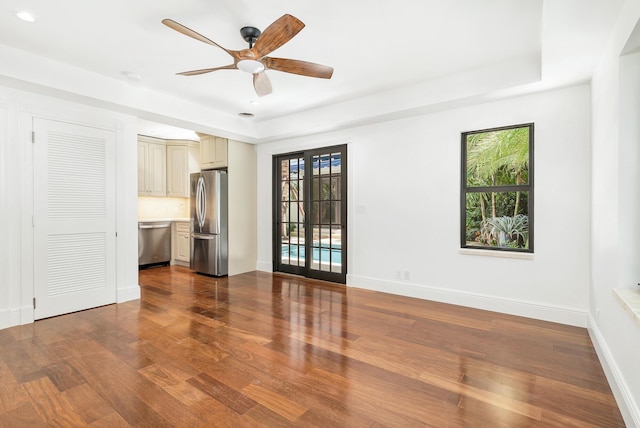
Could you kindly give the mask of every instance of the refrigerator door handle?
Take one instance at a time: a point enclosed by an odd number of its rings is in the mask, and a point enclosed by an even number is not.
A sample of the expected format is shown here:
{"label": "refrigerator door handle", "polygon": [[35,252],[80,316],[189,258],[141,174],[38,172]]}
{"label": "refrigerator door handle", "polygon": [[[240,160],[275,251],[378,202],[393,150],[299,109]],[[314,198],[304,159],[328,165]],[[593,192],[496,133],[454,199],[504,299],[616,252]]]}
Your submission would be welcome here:
{"label": "refrigerator door handle", "polygon": [[201,175],[198,179],[196,191],[196,206],[195,208],[198,224],[201,230],[204,226],[205,216],[206,212],[205,211],[206,195],[204,189],[204,180]]}
{"label": "refrigerator door handle", "polygon": [[201,223],[200,204],[200,196],[201,198],[200,189],[200,183],[201,177],[199,177],[196,185],[195,206],[195,210],[196,220],[199,226],[201,227]]}
{"label": "refrigerator door handle", "polygon": [[205,220],[207,216],[206,207],[207,201],[207,194],[205,180],[203,177],[200,177],[201,181],[201,209],[202,223],[201,227],[204,227]]}
{"label": "refrigerator door handle", "polygon": [[192,233],[191,235],[194,239],[211,240],[215,239],[219,236],[217,235],[204,234]]}

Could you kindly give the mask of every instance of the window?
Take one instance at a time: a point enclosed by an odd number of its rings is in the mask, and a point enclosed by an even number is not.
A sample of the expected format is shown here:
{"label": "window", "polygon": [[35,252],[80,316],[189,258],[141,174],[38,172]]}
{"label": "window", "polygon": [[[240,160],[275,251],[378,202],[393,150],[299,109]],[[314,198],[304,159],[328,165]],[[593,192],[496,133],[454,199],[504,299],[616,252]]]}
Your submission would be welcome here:
{"label": "window", "polygon": [[462,133],[461,204],[461,247],[524,252],[533,252],[533,209],[534,205],[533,178],[533,154],[534,124],[529,124],[519,125]]}

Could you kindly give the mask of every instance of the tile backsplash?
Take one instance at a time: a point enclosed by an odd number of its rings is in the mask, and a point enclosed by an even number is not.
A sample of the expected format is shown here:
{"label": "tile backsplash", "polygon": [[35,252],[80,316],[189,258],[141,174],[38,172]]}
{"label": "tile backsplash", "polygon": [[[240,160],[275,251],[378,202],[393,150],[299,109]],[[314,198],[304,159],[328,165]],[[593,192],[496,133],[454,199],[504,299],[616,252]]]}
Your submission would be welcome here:
{"label": "tile backsplash", "polygon": [[138,219],[179,218],[189,218],[189,198],[161,197],[138,197]]}

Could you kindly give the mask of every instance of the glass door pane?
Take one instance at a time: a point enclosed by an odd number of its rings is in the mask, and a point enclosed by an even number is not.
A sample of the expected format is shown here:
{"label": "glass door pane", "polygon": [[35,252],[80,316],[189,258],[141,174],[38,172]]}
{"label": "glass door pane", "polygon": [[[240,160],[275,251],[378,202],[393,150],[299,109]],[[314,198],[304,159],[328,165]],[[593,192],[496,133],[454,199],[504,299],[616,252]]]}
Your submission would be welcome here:
{"label": "glass door pane", "polygon": [[342,255],[342,211],[343,207],[342,188],[342,153],[338,151],[328,151],[316,151],[311,157],[311,178],[312,182],[311,201],[312,213],[309,226],[312,233],[311,244],[311,252],[312,256],[309,268],[316,271],[342,274],[343,270]]}
{"label": "glass door pane", "polygon": [[[277,227],[279,235],[277,253],[280,257],[280,263],[285,266],[298,267],[305,267],[305,230],[304,225],[305,221],[304,196],[304,158],[300,156],[280,158],[278,163],[279,189],[278,199],[279,203],[277,215]],[[298,269],[293,269],[293,273],[298,273]]]}

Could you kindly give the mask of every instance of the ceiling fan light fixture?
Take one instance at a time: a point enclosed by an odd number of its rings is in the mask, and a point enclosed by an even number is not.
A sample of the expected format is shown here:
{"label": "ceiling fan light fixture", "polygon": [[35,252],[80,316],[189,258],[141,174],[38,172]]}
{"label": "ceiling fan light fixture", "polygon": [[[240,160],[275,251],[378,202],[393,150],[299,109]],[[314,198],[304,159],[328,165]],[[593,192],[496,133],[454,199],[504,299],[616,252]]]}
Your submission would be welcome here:
{"label": "ceiling fan light fixture", "polygon": [[265,70],[265,66],[260,61],[254,60],[242,60],[237,63],[237,67],[241,70],[248,73],[253,74],[259,73]]}

